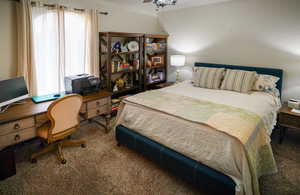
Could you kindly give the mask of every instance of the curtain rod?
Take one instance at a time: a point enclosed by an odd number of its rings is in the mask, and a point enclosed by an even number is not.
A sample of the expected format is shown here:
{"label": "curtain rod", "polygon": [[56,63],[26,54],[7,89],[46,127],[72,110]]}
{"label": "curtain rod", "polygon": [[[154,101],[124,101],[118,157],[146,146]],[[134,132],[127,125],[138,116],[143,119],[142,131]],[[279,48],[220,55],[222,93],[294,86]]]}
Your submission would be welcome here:
{"label": "curtain rod", "polygon": [[[104,11],[98,11],[97,9],[97,14],[106,15],[110,14],[109,13]],[[50,7],[54,7],[57,5],[53,4],[46,4],[46,3],[43,5]],[[73,8],[74,10],[79,11],[83,11],[86,9],[77,8]],[[20,0],[8,0],[11,1],[20,2]],[[33,4],[36,4],[36,2],[34,1],[30,2]],[[66,6],[61,6],[62,8],[66,8]]]}

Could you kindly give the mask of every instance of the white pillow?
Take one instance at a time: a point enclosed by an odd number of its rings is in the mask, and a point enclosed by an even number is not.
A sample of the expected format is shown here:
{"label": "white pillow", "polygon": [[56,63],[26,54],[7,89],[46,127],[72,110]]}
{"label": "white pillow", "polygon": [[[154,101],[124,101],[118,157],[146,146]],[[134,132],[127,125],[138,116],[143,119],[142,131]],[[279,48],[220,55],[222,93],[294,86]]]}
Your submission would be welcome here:
{"label": "white pillow", "polygon": [[197,87],[213,89],[219,89],[223,78],[225,69],[223,68],[217,68],[199,67],[194,67],[193,72],[193,85]]}
{"label": "white pillow", "polygon": [[276,84],[279,80],[280,78],[270,75],[263,74],[259,74],[255,83],[253,87],[253,90],[258,91],[264,91],[274,89],[276,89]]}
{"label": "white pillow", "polygon": [[252,90],[253,86],[257,76],[257,73],[254,71],[247,71],[232,69],[227,69],[226,72],[225,77],[222,83],[221,88],[221,89],[226,90],[236,91],[238,92],[247,93]]}

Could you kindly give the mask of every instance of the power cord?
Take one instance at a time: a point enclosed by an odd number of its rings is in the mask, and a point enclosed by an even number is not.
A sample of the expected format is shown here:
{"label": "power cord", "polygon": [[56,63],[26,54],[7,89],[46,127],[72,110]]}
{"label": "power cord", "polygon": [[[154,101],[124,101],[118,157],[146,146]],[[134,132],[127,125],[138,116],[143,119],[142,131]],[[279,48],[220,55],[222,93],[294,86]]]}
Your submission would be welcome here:
{"label": "power cord", "polygon": [[7,106],[0,107],[0,113],[4,113],[9,107],[11,105],[7,105]]}
{"label": "power cord", "polygon": [[19,100],[21,101],[18,101],[8,105],[0,107],[0,113],[4,113],[11,105],[19,105],[24,104],[27,102],[23,100]]}

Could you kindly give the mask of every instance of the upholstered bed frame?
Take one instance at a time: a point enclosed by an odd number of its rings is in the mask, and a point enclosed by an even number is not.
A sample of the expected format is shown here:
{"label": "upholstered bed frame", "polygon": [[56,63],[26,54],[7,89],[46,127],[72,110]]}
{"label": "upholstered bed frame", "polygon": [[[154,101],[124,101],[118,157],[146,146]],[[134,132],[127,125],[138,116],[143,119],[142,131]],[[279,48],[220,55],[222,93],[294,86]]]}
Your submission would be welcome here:
{"label": "upholstered bed frame", "polygon": [[280,95],[282,90],[283,76],[283,70],[279,69],[266,68],[260,67],[240,66],[236,65],[215,64],[209,63],[195,63],[195,66],[202,67],[209,67],[218,68],[235,69],[249,71],[255,71],[259,74],[265,74],[275,76],[281,79],[277,82],[277,88],[280,92]]}
{"label": "upholstered bed frame", "polygon": [[[121,125],[116,127],[116,139],[120,145],[123,145],[140,153],[154,161],[158,163],[161,167],[165,168],[180,177],[189,182],[194,184],[204,190],[212,194],[235,194],[235,182],[228,176],[207,166],[185,156],[173,150],[150,139],[132,130]],[[255,71],[260,74],[267,74],[279,77],[280,79],[277,84],[277,87],[281,93],[282,85],[282,79],[283,71],[279,69],[275,69],[255,67],[240,66],[230,65],[216,64],[202,63],[195,63],[195,66],[210,67],[223,67],[229,69],[238,69],[242,70]]]}

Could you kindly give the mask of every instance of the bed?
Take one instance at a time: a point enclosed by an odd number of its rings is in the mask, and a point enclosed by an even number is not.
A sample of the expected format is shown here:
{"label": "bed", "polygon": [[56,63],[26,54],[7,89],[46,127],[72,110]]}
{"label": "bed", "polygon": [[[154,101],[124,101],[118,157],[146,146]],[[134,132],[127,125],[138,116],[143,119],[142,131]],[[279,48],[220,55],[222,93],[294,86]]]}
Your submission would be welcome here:
{"label": "bed", "polygon": [[[143,154],[167,169],[188,181],[197,185],[213,194],[259,194],[258,178],[262,175],[271,174],[277,171],[270,144],[270,136],[276,121],[276,115],[280,105],[280,98],[261,92],[254,92],[250,94],[242,94],[230,91],[199,88],[194,87],[189,80],[170,87],[144,93],[125,99],[118,114],[116,126],[116,138],[119,144],[124,145]],[[280,78],[276,86],[281,92],[283,71],[278,69],[201,63],[195,63],[196,67],[221,67],[232,69],[255,71],[260,74],[269,74]],[[232,133],[227,127],[234,129],[241,128],[244,132],[248,132],[247,136],[241,134],[236,130]],[[232,115],[222,115],[225,111]],[[245,121],[239,120],[247,117]],[[236,115],[241,118],[236,119]]]}

